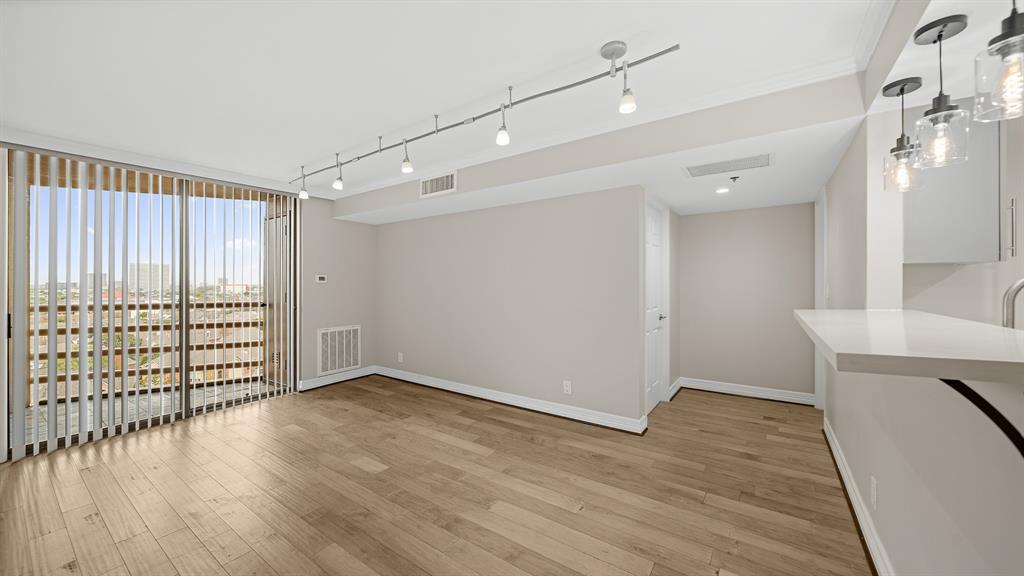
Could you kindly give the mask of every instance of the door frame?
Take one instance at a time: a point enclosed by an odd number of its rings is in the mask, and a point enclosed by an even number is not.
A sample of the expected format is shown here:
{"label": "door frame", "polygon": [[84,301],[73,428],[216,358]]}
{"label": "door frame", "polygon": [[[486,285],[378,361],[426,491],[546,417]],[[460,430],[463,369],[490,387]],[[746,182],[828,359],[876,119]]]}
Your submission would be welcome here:
{"label": "door frame", "polygon": [[[671,235],[670,208],[659,199],[647,194],[644,203],[642,242],[641,251],[643,264],[641,274],[642,295],[644,318],[641,333],[644,364],[642,394],[644,416],[648,414],[661,402],[670,400],[669,394],[672,387],[670,360],[671,346],[672,314],[667,313],[672,311],[670,287],[671,257]],[[662,242],[661,261],[662,305],[666,311],[662,330],[663,334],[660,345],[661,349],[662,396],[654,399],[650,411],[647,407],[652,399],[647,398],[647,349],[646,326],[646,296],[647,260],[646,253],[647,225],[647,211],[650,207],[661,213]]]}

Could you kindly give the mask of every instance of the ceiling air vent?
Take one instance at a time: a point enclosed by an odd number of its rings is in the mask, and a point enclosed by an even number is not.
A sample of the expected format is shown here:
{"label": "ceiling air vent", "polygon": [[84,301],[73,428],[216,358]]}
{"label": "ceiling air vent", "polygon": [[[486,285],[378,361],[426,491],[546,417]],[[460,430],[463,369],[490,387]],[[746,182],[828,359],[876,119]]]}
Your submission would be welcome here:
{"label": "ceiling air vent", "polygon": [[456,191],[456,172],[420,181],[420,198],[424,198],[431,197]]}
{"label": "ceiling air vent", "polygon": [[731,173],[743,170],[766,167],[770,165],[770,154],[761,154],[759,155],[705,164],[692,166],[686,168],[691,177],[699,177],[717,174],[727,173]]}

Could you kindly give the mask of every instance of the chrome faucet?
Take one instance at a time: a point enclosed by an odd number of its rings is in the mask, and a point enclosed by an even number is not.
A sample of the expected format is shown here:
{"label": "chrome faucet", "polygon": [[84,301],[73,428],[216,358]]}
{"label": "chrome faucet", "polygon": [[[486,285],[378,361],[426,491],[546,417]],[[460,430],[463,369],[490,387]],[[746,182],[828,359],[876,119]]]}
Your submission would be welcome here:
{"label": "chrome faucet", "polygon": [[1024,278],[1021,278],[1008,288],[1004,294],[1003,303],[1003,327],[1015,328],[1015,308],[1017,296],[1024,290]]}

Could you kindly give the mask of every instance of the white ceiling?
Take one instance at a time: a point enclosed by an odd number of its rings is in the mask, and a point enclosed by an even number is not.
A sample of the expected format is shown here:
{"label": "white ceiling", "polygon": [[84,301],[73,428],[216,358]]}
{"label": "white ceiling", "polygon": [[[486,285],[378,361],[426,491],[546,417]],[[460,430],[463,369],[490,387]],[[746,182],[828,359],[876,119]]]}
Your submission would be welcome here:
{"label": "white ceiling", "polygon": [[[1011,3],[1006,0],[932,0],[919,23],[919,27],[948,15],[963,14],[968,15],[968,27],[958,35],[943,43],[943,77],[944,89],[954,100],[974,96],[974,59],[986,47],[989,40],[1000,32],[1000,22],[1009,15]],[[907,107],[929,104],[939,91],[938,66],[938,47],[916,45],[911,37],[887,78],[886,83],[905,77],[918,76],[923,80],[922,88],[906,97]],[[879,93],[871,108],[871,113],[899,108],[898,99],[882,97]],[[911,126],[915,119],[907,118],[907,126]]]}
{"label": "white ceiling", "polygon": [[[416,143],[409,150],[418,172],[404,177],[398,173],[400,151],[365,160],[346,169],[347,193],[357,192],[466,165],[846,73],[862,68],[888,15],[893,0],[833,2],[782,0],[741,2],[455,2],[3,2],[0,6],[0,128],[34,133],[282,182],[298,175],[298,165],[319,166],[332,162],[336,150],[347,157],[375,148],[378,133],[390,141],[432,128],[434,112],[447,122],[493,106],[505,98],[504,86],[514,84],[517,97],[605,70],[596,50],[609,39],[629,42],[631,59],[679,42],[682,50],[631,71],[630,82],[639,101],[639,112],[626,117],[615,112],[621,79],[607,80],[523,106],[509,117],[513,144],[505,149],[494,146],[495,122],[485,121]],[[334,198],[328,174],[309,182],[311,194]]]}
{"label": "white ceiling", "polygon": [[[861,121],[860,116],[838,121],[661,156],[564,174],[552,177],[466,193],[443,196],[375,211],[349,215],[343,219],[371,224],[379,224],[518,203],[626,186],[638,185],[678,214],[691,214],[746,209],[815,201],[834,171]],[[694,178],[685,171],[686,166],[756,155],[770,152],[773,161],[768,167]],[[724,184],[730,185],[730,193],[718,195],[714,189]],[[734,174],[741,177],[737,185],[729,184],[728,178]]]}

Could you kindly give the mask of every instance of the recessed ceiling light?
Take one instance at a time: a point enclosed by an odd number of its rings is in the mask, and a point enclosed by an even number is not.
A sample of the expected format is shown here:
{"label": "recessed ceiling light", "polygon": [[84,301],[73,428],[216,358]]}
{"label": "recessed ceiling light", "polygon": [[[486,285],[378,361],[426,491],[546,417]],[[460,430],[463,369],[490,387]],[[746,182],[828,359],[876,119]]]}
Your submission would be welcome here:
{"label": "recessed ceiling light", "polygon": [[729,192],[731,190],[727,187],[720,187],[714,191],[718,194],[724,194]]}

